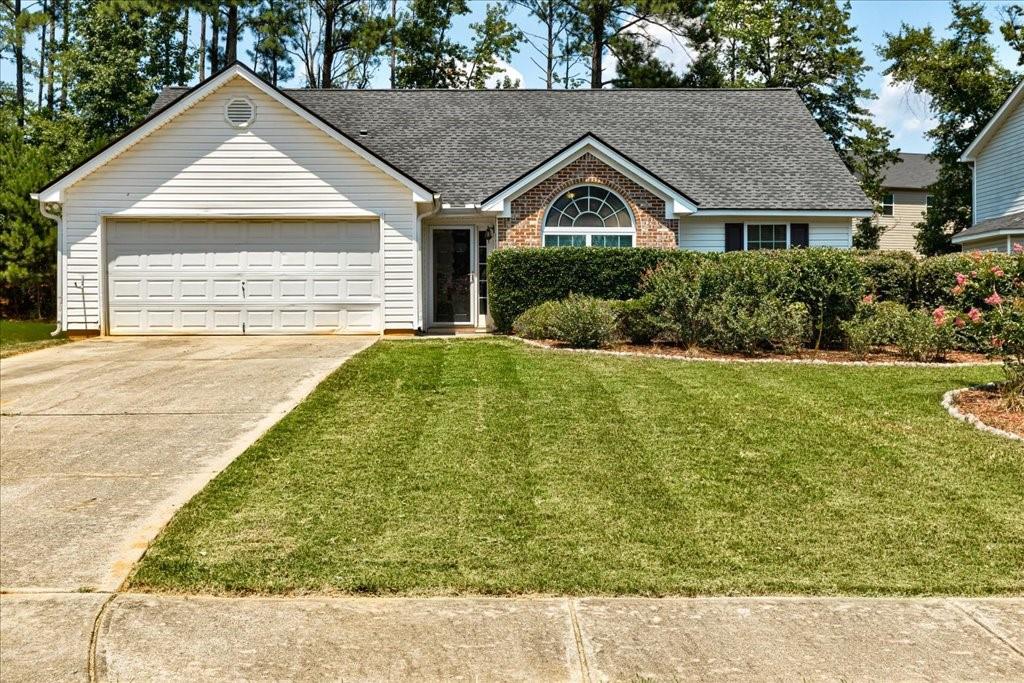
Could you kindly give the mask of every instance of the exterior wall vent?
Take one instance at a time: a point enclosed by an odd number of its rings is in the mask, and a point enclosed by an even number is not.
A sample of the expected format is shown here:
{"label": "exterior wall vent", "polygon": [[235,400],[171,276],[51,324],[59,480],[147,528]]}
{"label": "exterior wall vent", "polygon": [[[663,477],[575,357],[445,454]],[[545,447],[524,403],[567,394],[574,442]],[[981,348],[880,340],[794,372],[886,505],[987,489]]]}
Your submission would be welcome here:
{"label": "exterior wall vent", "polygon": [[228,123],[234,127],[241,129],[249,127],[255,119],[255,107],[250,99],[243,97],[236,97],[229,100],[225,106],[225,118]]}

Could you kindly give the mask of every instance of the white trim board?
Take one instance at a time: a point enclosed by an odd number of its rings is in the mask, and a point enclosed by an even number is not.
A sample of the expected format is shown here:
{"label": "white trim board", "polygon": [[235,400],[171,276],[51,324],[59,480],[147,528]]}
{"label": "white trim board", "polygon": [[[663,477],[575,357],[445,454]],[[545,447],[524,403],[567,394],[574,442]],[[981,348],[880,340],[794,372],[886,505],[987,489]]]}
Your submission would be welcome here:
{"label": "white trim board", "polygon": [[501,217],[511,217],[511,201],[535,185],[585,154],[589,152],[612,168],[649,189],[665,201],[665,218],[670,219],[678,215],[687,215],[695,213],[698,209],[697,205],[649,172],[625,157],[620,153],[591,134],[588,134],[487,200],[481,207],[482,212],[498,212]]}
{"label": "white trim board", "polygon": [[221,87],[236,78],[242,79],[311,124],[342,145],[409,189],[412,193],[414,202],[428,202],[434,199],[433,193],[393,168],[316,117],[312,115],[276,89],[264,82],[242,65],[235,64],[205,83],[198,86],[167,107],[141,126],[128,134],[62,178],[53,183],[38,193],[38,200],[48,202],[61,202],[63,190],[95,171],[171,121]]}

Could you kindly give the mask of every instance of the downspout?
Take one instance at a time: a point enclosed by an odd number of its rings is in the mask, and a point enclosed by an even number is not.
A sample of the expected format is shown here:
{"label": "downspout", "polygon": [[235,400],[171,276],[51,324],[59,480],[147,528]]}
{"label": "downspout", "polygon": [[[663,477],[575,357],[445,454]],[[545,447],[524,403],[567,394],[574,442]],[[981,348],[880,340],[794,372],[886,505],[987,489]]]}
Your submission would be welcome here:
{"label": "downspout", "polygon": [[[423,220],[437,215],[442,210],[441,195],[435,193],[432,197],[432,206],[430,210],[422,214],[417,214],[416,227],[417,256],[416,261],[416,266],[417,290],[430,284],[422,281],[423,269],[422,228]],[[425,317],[424,312],[425,290],[422,290],[418,298],[417,307],[419,313],[417,317],[418,328],[419,332],[423,332]]]}
{"label": "downspout", "polygon": [[56,323],[56,327],[50,334],[51,337],[55,337],[62,333],[62,286],[63,276],[61,258],[62,260],[62,219],[61,215],[53,213],[47,209],[47,202],[42,201],[37,194],[34,193],[29,196],[39,202],[40,212],[44,217],[54,221],[57,225],[56,248],[56,267],[57,273],[56,288],[56,306],[55,311]]}

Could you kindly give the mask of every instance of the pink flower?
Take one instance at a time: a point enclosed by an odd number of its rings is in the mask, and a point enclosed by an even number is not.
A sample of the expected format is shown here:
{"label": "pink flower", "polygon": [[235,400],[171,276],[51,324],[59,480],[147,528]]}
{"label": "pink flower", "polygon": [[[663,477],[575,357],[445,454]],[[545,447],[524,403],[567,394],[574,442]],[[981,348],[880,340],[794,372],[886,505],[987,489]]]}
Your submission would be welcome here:
{"label": "pink flower", "polygon": [[989,271],[994,274],[996,278],[1000,278],[1004,276],[1004,271],[998,266],[993,266]]}
{"label": "pink flower", "polygon": [[966,324],[966,322],[963,317],[959,316],[957,316],[954,321],[954,325],[958,328],[963,328]]}
{"label": "pink flower", "polygon": [[944,325],[946,320],[947,313],[945,307],[940,306],[933,310],[932,316],[934,323],[936,327],[940,327]]}
{"label": "pink flower", "polygon": [[981,251],[975,250],[970,253],[969,256],[974,262],[979,262],[983,259],[983,255]]}
{"label": "pink flower", "polygon": [[958,272],[955,274],[957,285],[963,286],[967,282],[968,278],[965,274]]}
{"label": "pink flower", "polygon": [[957,296],[961,295],[964,291],[964,286],[958,284],[951,289],[951,293],[952,293]]}
{"label": "pink flower", "polygon": [[976,324],[980,322],[982,317],[982,313],[975,307],[971,307],[967,313],[968,318],[974,323]]}
{"label": "pink flower", "polygon": [[983,300],[985,303],[991,306],[997,306],[1001,304],[1003,300],[998,292],[993,292],[993,294]]}
{"label": "pink flower", "polygon": [[976,270],[972,270],[970,274],[971,277],[977,277],[978,273],[978,271]]}
{"label": "pink flower", "polygon": [[872,294],[866,294],[862,299],[862,303],[866,304],[870,304],[874,303],[874,295]]}
{"label": "pink flower", "polygon": [[1012,248],[1013,254],[1020,254],[1024,253],[1024,243],[1015,243]]}
{"label": "pink flower", "polygon": [[1002,347],[1004,343],[1003,340],[997,337],[991,337],[991,344],[993,347],[998,349]]}

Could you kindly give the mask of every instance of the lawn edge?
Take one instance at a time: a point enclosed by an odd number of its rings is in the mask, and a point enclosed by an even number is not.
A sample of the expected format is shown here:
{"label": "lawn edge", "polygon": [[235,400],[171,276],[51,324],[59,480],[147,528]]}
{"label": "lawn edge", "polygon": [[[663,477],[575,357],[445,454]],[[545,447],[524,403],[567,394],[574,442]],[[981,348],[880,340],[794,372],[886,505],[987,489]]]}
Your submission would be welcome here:
{"label": "lawn edge", "polygon": [[650,358],[688,362],[734,364],[782,364],[828,366],[872,367],[950,368],[996,367],[1002,364],[997,361],[959,362],[946,363],[907,361],[833,361],[822,359],[812,359],[798,358],[790,359],[768,358],[718,358],[624,351],[604,349],[586,349],[551,346],[543,342],[511,335],[506,337],[532,347],[553,352],[590,354],[639,358]]}
{"label": "lawn edge", "polygon": [[995,382],[982,385],[977,385],[950,390],[943,395],[941,404],[952,417],[972,425],[978,430],[1015,441],[1024,441],[1024,437],[1014,433],[989,425],[973,414],[959,409],[956,405],[955,400],[957,396],[968,391],[978,389],[990,389],[997,388]]}

